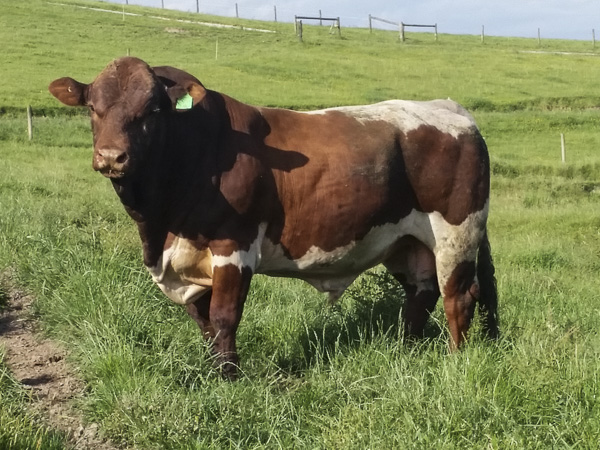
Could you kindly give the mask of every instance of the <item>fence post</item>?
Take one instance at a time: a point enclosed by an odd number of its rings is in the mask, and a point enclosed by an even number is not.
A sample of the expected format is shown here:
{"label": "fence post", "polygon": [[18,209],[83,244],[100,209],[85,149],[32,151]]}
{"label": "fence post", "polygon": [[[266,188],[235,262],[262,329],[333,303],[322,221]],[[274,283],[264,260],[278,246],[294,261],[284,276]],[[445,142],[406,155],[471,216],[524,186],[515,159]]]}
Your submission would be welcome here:
{"label": "fence post", "polygon": [[592,33],[593,45],[594,50],[596,46],[595,29],[592,29]]}
{"label": "fence post", "polygon": [[319,10],[319,25],[322,26],[322,12],[323,11]]}
{"label": "fence post", "polygon": [[372,32],[372,20],[371,15],[370,13],[368,18],[369,20],[369,28],[371,34]]}
{"label": "fence post", "polygon": [[164,9],[164,0],[161,0],[161,8]]}
{"label": "fence post", "polygon": [[435,40],[437,43],[438,39],[438,33],[437,22],[435,25]]}
{"label": "fence post", "polygon": [[483,45],[485,37],[484,29],[484,25],[482,25],[481,32],[481,42]]}
{"label": "fence post", "polygon": [[402,22],[400,22],[400,37],[402,42],[405,42],[405,34],[404,23]]}
{"label": "fence post", "polygon": [[541,46],[541,32],[539,27],[538,30],[538,46]]}
{"label": "fence post", "polygon": [[274,21],[277,22],[277,9],[275,4],[274,7]]}
{"label": "fence post", "polygon": [[239,18],[238,5],[238,3],[235,3],[235,6],[236,18]]}
{"label": "fence post", "polygon": [[30,105],[28,105],[27,110],[28,133],[28,135],[29,140],[32,140],[33,136],[33,116],[32,109]]}
{"label": "fence post", "polygon": [[565,137],[563,133],[560,134],[561,142],[561,160],[563,164],[566,163],[566,154]]}
{"label": "fence post", "polygon": [[298,33],[299,41],[301,42],[303,41],[303,37],[302,20],[298,20],[300,21],[297,21],[297,35]]}
{"label": "fence post", "polygon": [[196,0],[197,12],[198,14],[199,12],[199,0]]}

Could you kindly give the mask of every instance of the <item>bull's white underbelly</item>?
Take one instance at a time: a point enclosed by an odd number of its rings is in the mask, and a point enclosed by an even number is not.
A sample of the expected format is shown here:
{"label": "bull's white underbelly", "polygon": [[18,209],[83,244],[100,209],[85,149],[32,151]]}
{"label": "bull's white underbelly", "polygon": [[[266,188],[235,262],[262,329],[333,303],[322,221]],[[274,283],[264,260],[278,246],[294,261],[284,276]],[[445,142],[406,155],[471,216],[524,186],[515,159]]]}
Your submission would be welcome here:
{"label": "bull's white underbelly", "polygon": [[440,286],[444,286],[454,268],[459,262],[475,260],[477,247],[484,229],[488,210],[487,203],[483,210],[473,213],[460,225],[449,225],[438,212],[424,213],[413,210],[410,214],[397,223],[376,226],[362,239],[328,251],[312,246],[301,258],[291,259],[286,256],[282,247],[274,244],[265,236],[266,224],[260,224],[258,235],[247,251],[236,251],[227,256],[212,254],[209,249],[198,250],[189,240],[179,237],[175,238],[171,246],[165,250],[157,265],[148,269],[157,285],[170,299],[179,304],[186,304],[194,301],[212,289],[212,275],[215,268],[230,265],[240,268],[248,267],[255,273],[278,276],[287,276],[303,279],[322,292],[328,292],[334,298],[338,297],[360,273],[386,260],[394,249],[394,245],[404,236],[413,236],[434,252],[437,265],[437,275]]}
{"label": "bull's white underbelly", "polygon": [[286,258],[281,245],[274,245],[267,239],[263,242],[261,260],[255,272],[268,275],[285,276],[303,279],[320,291],[329,293],[332,300],[338,298],[359,275],[366,270],[386,260],[394,250],[394,246],[403,236],[412,235],[433,249],[435,241],[429,219],[428,214],[414,211],[397,223],[377,226],[370,230],[364,238],[329,251],[313,246],[301,257],[297,259]]}
{"label": "bull's white underbelly", "polygon": [[313,246],[300,258],[293,260],[285,257],[281,246],[273,244],[265,238],[262,248],[262,257],[256,271],[265,274],[281,274],[285,273],[310,276],[340,275],[346,273],[359,273],[383,261],[392,249],[394,243],[402,237],[411,234],[429,246],[433,246],[434,240],[427,214],[414,211],[396,224],[386,224],[372,228],[362,240],[352,241],[348,244],[329,251]]}

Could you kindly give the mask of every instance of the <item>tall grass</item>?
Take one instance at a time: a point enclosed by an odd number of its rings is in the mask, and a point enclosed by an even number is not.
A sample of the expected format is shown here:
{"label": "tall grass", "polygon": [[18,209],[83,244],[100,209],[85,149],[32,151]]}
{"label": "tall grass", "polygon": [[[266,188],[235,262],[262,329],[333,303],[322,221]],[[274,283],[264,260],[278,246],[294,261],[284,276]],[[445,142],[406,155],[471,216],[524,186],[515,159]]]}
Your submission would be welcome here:
{"label": "tall grass", "polygon": [[[305,43],[298,42],[288,24],[259,24],[279,31],[273,34],[218,30],[190,24],[157,21],[142,7],[143,18],[104,14],[33,0],[27,3],[5,2],[0,17],[0,38],[15,44],[3,50],[0,137],[0,267],[14,267],[20,282],[36,293],[35,307],[46,333],[64,342],[87,382],[88,392],[79,409],[115,442],[146,449],[217,448],[595,448],[600,438],[598,306],[600,251],[598,125],[595,90],[596,57],[518,53],[538,47],[535,40],[489,38],[482,46],[475,37],[441,36],[437,45],[426,36],[413,35],[405,46],[396,42],[394,33],[344,30],[342,40],[317,27],[305,28]],[[58,106],[45,90],[50,80],[67,74],[88,82],[110,60],[128,50],[154,64],[172,64],[192,71],[208,86],[253,103],[304,108],[368,102],[394,97],[413,98],[451,97],[472,107],[490,149],[493,172],[490,235],[497,269],[502,335],[498,342],[482,342],[474,332],[463,352],[448,354],[444,312],[436,308],[422,342],[404,343],[399,336],[403,292],[379,267],[359,279],[332,309],[310,286],[296,280],[255,277],[238,336],[243,375],[238,383],[224,383],[212,369],[208,350],[193,322],[155,288],[143,267],[137,233],[107,181],[91,170],[91,137],[88,119]],[[14,385],[1,385],[0,435],[13,436],[6,420],[14,409],[23,411],[25,400],[13,397]],[[34,141],[28,141],[22,109],[28,103],[48,116],[35,118]],[[544,41],[545,50],[591,51],[584,42]],[[33,443],[41,436],[34,419],[19,414],[32,431],[22,434]],[[567,164],[560,163],[560,132],[567,136]],[[169,17],[190,18],[185,13],[160,11]],[[184,33],[165,33],[165,26],[180,28]],[[31,10],[37,13],[36,27],[31,27]]]}

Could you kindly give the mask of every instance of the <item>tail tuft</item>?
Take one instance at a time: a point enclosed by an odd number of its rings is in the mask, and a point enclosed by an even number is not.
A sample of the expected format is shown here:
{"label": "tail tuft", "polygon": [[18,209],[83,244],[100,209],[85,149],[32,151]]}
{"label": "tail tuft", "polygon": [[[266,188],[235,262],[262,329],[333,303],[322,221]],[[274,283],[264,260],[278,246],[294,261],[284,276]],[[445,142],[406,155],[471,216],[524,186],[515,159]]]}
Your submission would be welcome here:
{"label": "tail tuft", "polygon": [[495,339],[499,336],[498,313],[498,298],[495,271],[489,240],[486,231],[484,235],[478,251],[477,270],[477,275],[480,289],[479,308],[479,312],[483,319],[484,333],[491,339]]}

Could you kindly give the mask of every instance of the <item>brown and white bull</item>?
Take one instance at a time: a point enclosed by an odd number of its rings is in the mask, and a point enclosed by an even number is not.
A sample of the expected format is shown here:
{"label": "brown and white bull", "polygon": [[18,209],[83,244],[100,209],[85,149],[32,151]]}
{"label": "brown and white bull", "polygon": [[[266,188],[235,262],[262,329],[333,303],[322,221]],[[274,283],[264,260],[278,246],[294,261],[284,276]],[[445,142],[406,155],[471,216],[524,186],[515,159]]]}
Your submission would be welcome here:
{"label": "brown and white bull", "polygon": [[[403,317],[406,334],[420,335],[441,293],[454,348],[464,342],[477,302],[484,315],[484,329],[491,338],[497,335],[497,299],[494,272],[486,230],[489,202],[490,176],[488,151],[472,117],[459,105],[446,99],[427,102],[393,100],[365,106],[351,106],[304,112],[247,105],[218,92],[205,89],[195,77],[171,67],[152,68],[138,58],[124,57],[109,64],[90,85],[65,77],[52,82],[48,90],[65,105],[90,107],[94,146],[93,168],[109,178],[127,211],[139,227],[145,265],[161,290],[173,301],[185,306],[212,344],[225,376],[235,378],[238,361],[235,337],[252,276],[256,273],[301,278],[336,300],[361,272],[382,263],[407,291]],[[177,110],[175,100],[187,93],[191,98],[190,110]]]}

